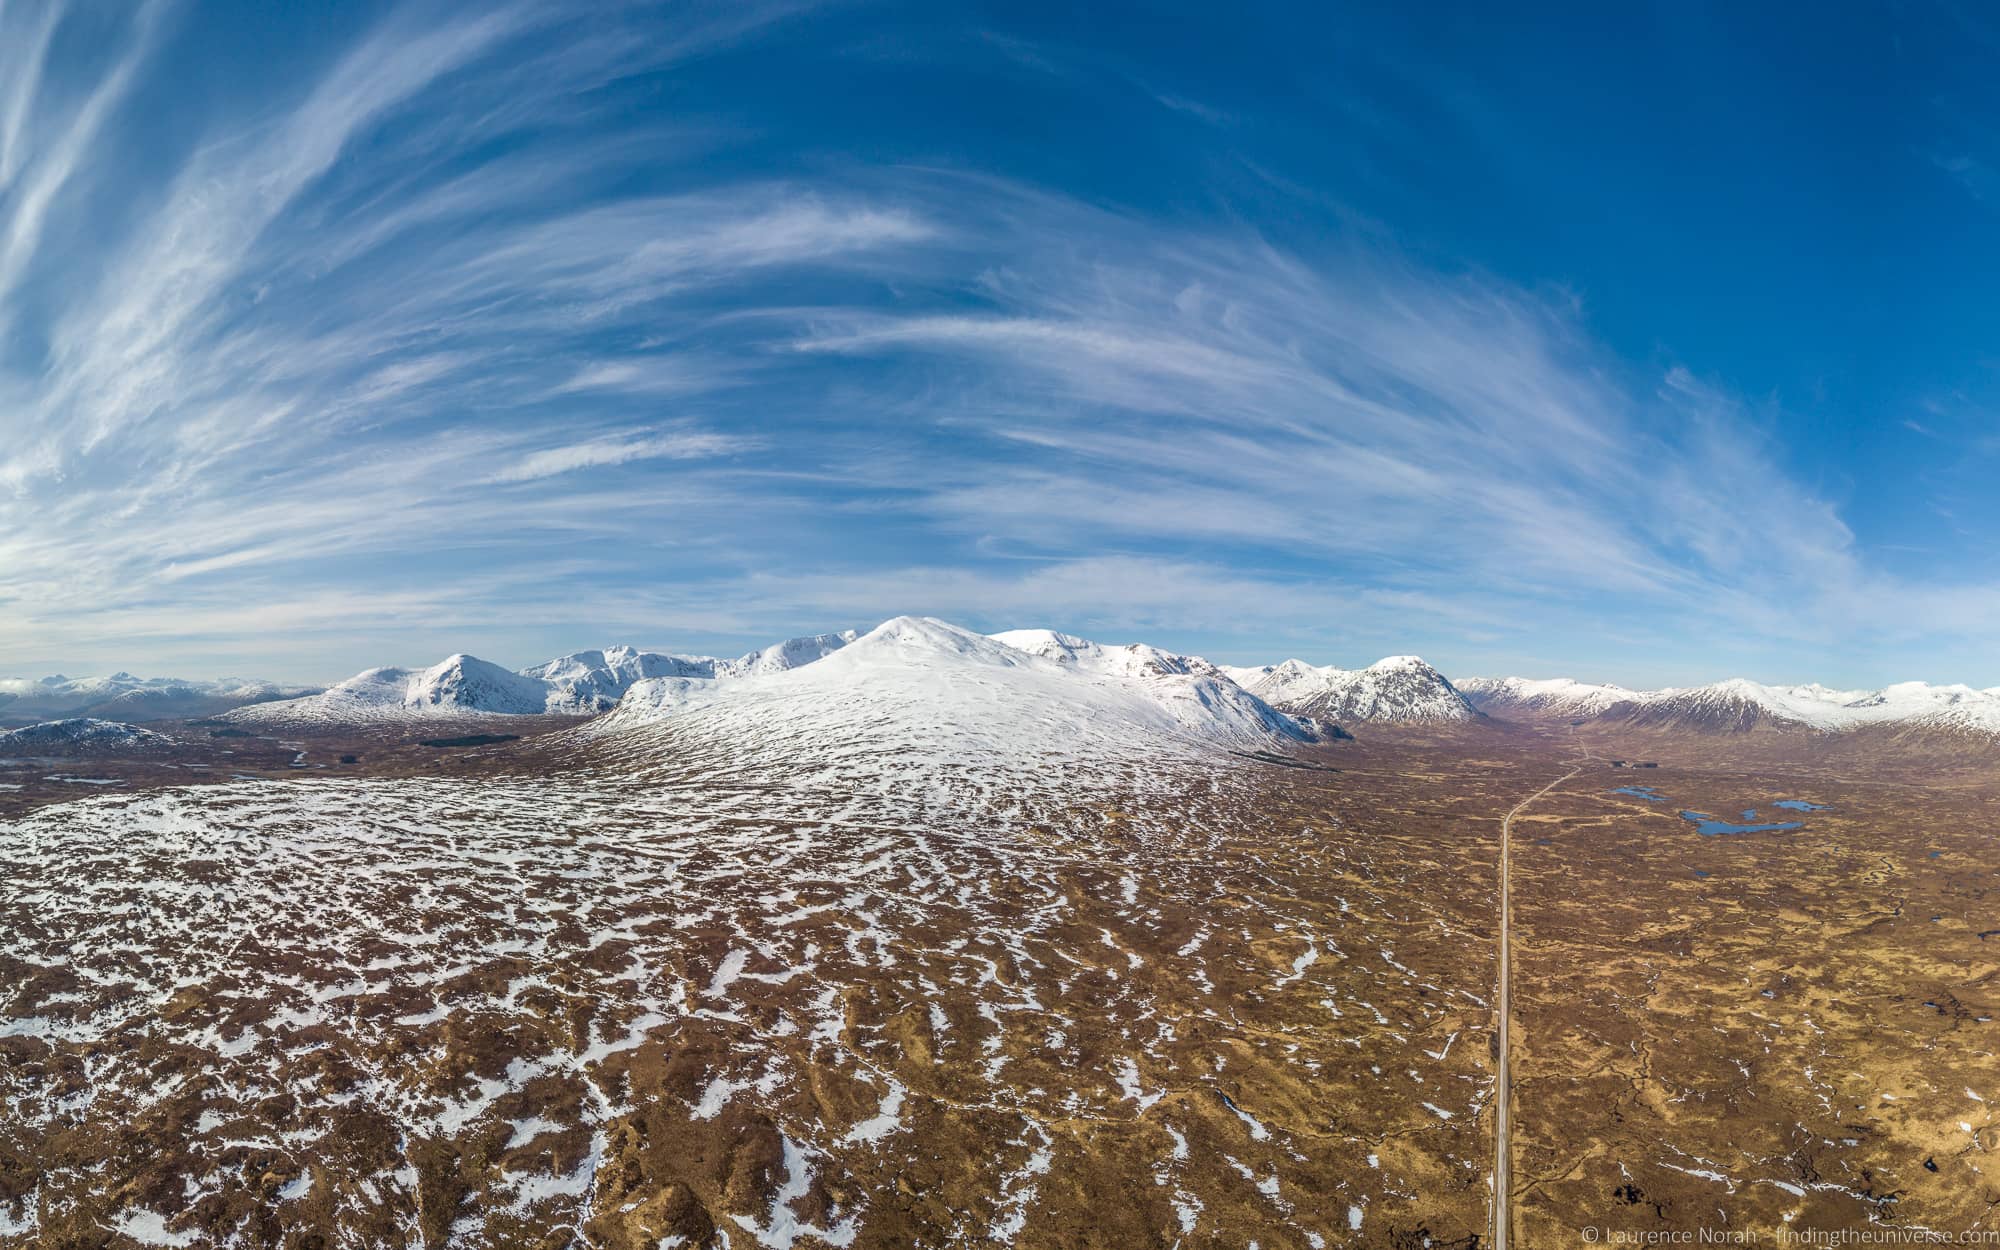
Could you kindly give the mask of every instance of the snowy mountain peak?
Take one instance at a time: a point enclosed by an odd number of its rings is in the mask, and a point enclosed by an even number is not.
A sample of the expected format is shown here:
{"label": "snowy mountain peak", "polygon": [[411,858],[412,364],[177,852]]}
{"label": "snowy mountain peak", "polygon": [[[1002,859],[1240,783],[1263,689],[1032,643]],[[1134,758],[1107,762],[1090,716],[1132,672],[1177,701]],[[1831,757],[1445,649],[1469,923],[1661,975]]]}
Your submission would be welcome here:
{"label": "snowy mountain peak", "polygon": [[1873,691],[1836,689],[1816,682],[1776,687],[1738,676],[1702,686],[1643,691],[1557,679],[1468,678],[1459,686],[1478,706],[1500,715],[1615,716],[1634,726],[1706,732],[1745,732],[1762,728],[1838,732],[1879,725],[2000,735],[2000,691],[1916,681],[1895,683]]}
{"label": "snowy mountain peak", "polygon": [[746,676],[791,670],[822,659],[859,639],[859,631],[848,630],[795,638],[751,652],[735,660],[718,662],[716,676]]}
{"label": "snowy mountain peak", "polygon": [[1022,629],[1001,632],[990,635],[993,640],[1018,650],[1060,663],[1080,664],[1084,657],[1100,654],[1103,650],[1098,644],[1076,636],[1049,629]]}
{"label": "snowy mountain peak", "polygon": [[1357,671],[1330,666],[1317,668],[1295,659],[1258,669],[1225,670],[1240,684],[1281,711],[1337,723],[1360,721],[1397,722],[1449,722],[1476,719],[1480,714],[1439,671],[1417,656],[1390,656]]}
{"label": "snowy mountain peak", "polygon": [[1823,730],[1851,727],[1862,719],[1851,705],[1867,696],[1865,692],[1838,691],[1817,685],[1773,687],[1742,678],[1733,678],[1701,687],[1658,691],[1631,714],[1632,723],[1656,727],[1682,727],[1710,731],[1746,731],[1766,726],[1802,726]]}
{"label": "snowy mountain peak", "polygon": [[355,724],[445,716],[534,714],[549,711],[553,686],[466,654],[456,654],[429,668],[415,670],[393,666],[368,669],[315,695],[237,708],[222,719],[261,724]]}
{"label": "snowy mountain peak", "polygon": [[452,706],[499,714],[536,714],[548,710],[549,694],[547,683],[523,676],[492,663],[466,654],[457,654],[415,676],[409,684],[404,702],[409,705]]}
{"label": "snowy mountain peak", "polygon": [[958,785],[1055,792],[1105,773],[1137,779],[1167,760],[1189,761],[1313,740],[1318,733],[1218,675],[1164,671],[1155,666],[1157,656],[1042,630],[988,637],[934,618],[900,617],[886,622],[824,658],[796,669],[711,681],[672,679],[639,683],[614,712],[585,730],[591,741],[646,758],[717,758],[736,768],[797,769],[802,760],[858,789],[905,787],[948,792]]}
{"label": "snowy mountain peak", "polygon": [[1397,655],[1383,658],[1367,666],[1365,671],[1378,672],[1412,671],[1429,672],[1437,671],[1420,657],[1412,655]]}
{"label": "snowy mountain peak", "polygon": [[1139,676],[1192,675],[1227,678],[1225,670],[1200,657],[1175,654],[1143,643],[1106,645],[1049,629],[1009,630],[989,636],[995,640],[1032,655],[1085,670]]}
{"label": "snowy mountain peak", "polygon": [[0,678],[0,715],[19,722],[89,718],[124,722],[209,716],[249,703],[293,697],[313,692],[314,687],[283,686],[233,677],[216,681],[192,681],[174,678],[140,678],[122,670],[106,677],[71,677],[59,674],[34,679]]}
{"label": "snowy mountain peak", "polygon": [[1069,652],[1085,651],[1098,649],[1099,644],[1082,637],[1046,628],[1025,628],[992,633],[990,637],[1022,650],[1053,649]]}
{"label": "snowy mountain peak", "polygon": [[1022,662],[1022,652],[986,636],[936,618],[913,616],[900,616],[884,622],[844,648],[838,657],[844,661],[856,661],[886,653],[902,655],[929,653],[1013,668]]}
{"label": "snowy mountain peak", "polygon": [[552,688],[544,698],[549,710],[579,713],[593,713],[612,709],[634,683],[651,678],[676,676],[712,678],[723,661],[708,657],[643,651],[625,644],[603,649],[577,652],[520,671],[520,676],[545,683]]}
{"label": "snowy mountain peak", "polygon": [[1771,700],[1772,688],[1742,677],[1731,677],[1705,686],[1691,689],[1688,693],[1702,692],[1703,697],[1713,700],[1738,699],[1761,704]]}
{"label": "snowy mountain peak", "polygon": [[1467,678],[1454,684],[1481,711],[1517,710],[1569,717],[1599,715],[1613,707],[1644,702],[1652,695],[1609,684],[1583,682],[1568,678],[1537,679],[1507,678]]}
{"label": "snowy mountain peak", "polygon": [[[818,661],[857,639],[853,630],[788,640],[732,660],[646,651],[625,645],[575,652],[516,672],[467,654],[456,654],[424,670],[387,667],[366,670],[318,694],[230,712],[228,719],[264,724],[364,724],[440,717],[549,714],[573,716],[595,715],[616,708],[634,687],[651,682],[676,681],[702,684],[786,671]],[[914,624],[905,632],[913,636],[923,628]]]}
{"label": "snowy mountain peak", "polygon": [[1293,657],[1275,664],[1255,667],[1224,666],[1222,672],[1237,684],[1275,706],[1282,706],[1316,694],[1324,689],[1331,676],[1346,671],[1333,667],[1319,668]]}

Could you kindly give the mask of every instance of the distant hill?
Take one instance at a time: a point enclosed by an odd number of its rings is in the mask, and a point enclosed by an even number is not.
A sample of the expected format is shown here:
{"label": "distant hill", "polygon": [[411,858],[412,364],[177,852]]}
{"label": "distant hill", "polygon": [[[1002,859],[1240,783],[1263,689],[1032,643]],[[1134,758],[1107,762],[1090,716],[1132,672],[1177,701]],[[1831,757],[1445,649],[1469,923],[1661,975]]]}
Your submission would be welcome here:
{"label": "distant hill", "polygon": [[1875,690],[1839,690],[1816,684],[1773,686],[1739,678],[1695,687],[1637,691],[1567,679],[1467,678],[1458,685],[1484,711],[1505,719],[1588,719],[1640,728],[1710,734],[1750,733],[1758,731],[1831,734],[1881,728],[1908,735],[1939,734],[2000,739],[2000,689],[1910,682]]}
{"label": "distant hill", "polygon": [[34,679],[0,678],[0,724],[22,724],[60,719],[95,718],[126,722],[207,717],[254,703],[298,697],[315,692],[318,687],[281,685],[268,682],[229,678],[212,681],[192,681],[176,678],[142,678],[120,671],[107,677],[72,677],[57,675]]}

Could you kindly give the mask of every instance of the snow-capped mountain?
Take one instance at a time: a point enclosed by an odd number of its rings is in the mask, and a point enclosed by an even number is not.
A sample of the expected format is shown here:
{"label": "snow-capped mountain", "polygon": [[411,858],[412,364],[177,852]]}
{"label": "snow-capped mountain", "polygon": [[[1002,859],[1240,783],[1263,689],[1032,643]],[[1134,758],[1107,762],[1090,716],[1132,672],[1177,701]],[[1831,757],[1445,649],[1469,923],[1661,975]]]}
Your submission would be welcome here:
{"label": "snow-capped mountain", "polygon": [[[601,725],[609,733],[721,705],[758,709],[762,722],[806,721],[825,714],[846,731],[866,729],[874,712],[894,711],[930,723],[943,734],[1013,749],[1007,734],[1020,728],[1020,742],[1033,745],[1039,732],[1082,727],[1073,717],[1101,713],[1138,731],[1211,743],[1247,744],[1310,739],[1314,732],[1213,671],[1155,666],[1153,648],[1108,647],[1038,629],[987,637],[934,618],[899,616],[818,661],[800,667],[705,680],[684,678],[642,682]],[[1057,638],[1057,659],[1040,648]],[[778,705],[797,695],[798,710]],[[1040,728],[1010,724],[1021,719]]]}
{"label": "snow-capped mountain", "polygon": [[520,671],[522,677],[541,681],[556,689],[555,701],[548,705],[580,713],[604,712],[615,706],[635,682],[660,677],[714,677],[720,661],[715,658],[640,651],[626,645],[575,653]]}
{"label": "snow-capped mountain", "polygon": [[617,709],[582,731],[594,743],[639,757],[673,761],[676,768],[708,767],[761,776],[812,776],[823,783],[872,792],[897,785],[950,793],[956,783],[991,790],[1047,791],[1111,772],[1133,781],[1150,769],[1220,753],[1264,750],[1317,739],[1318,728],[1289,717],[1218,674],[1156,670],[1130,652],[1030,630],[991,638],[933,618],[898,617],[821,659],[797,668],[732,679],[666,678],[635,684]]}
{"label": "snow-capped mountain", "polygon": [[566,711],[564,689],[542,679],[517,673],[462,653],[425,669],[384,667],[367,670],[312,696],[239,708],[221,719],[251,724],[355,724],[450,717],[541,714]]}
{"label": "snow-capped mountain", "polygon": [[1391,656],[1358,670],[1313,666],[1296,659],[1265,667],[1221,669],[1239,685],[1285,713],[1339,723],[1359,721],[1388,722],[1451,722],[1477,719],[1480,713],[1443,674],[1416,656]]}
{"label": "snow-capped mountain", "polygon": [[822,659],[861,637],[855,629],[791,639],[746,654],[734,660],[717,660],[713,675],[719,678],[751,676],[787,671]]}
{"label": "snow-capped mountain", "polygon": [[0,756],[85,748],[98,753],[115,753],[132,750],[143,750],[172,746],[171,740],[163,735],[129,724],[90,718],[73,718],[35,724],[0,734]]}
{"label": "snow-capped mountain", "polygon": [[1600,715],[1614,707],[1644,703],[1653,697],[1653,693],[1630,690],[1616,685],[1581,682],[1568,678],[1534,679],[1507,678],[1469,678],[1455,681],[1454,686],[1480,711],[1505,713],[1517,711],[1568,717]]}
{"label": "snow-capped mountain", "polygon": [[311,694],[317,687],[292,686],[235,678],[194,682],[176,678],[140,678],[123,671],[104,677],[72,677],[57,675],[36,679],[0,679],[0,718],[17,723],[86,717],[130,722],[210,716],[243,705]]}
{"label": "snow-capped mountain", "polygon": [[643,651],[627,646],[575,653],[520,671],[522,676],[542,680],[556,688],[547,710],[586,714],[611,710],[636,682],[660,678],[726,679],[785,671],[821,659],[860,636],[851,630],[786,640],[733,659]]}
{"label": "snow-capped mountain", "polygon": [[[317,695],[240,710],[229,719],[255,723],[348,724],[432,717],[543,714],[589,716],[612,710],[625,701],[657,711],[705,701],[723,685],[816,667],[841,654],[864,636],[849,630],[788,640],[733,659],[644,651],[624,646],[577,652],[513,673],[464,654],[427,669],[382,668],[366,671]],[[1014,630],[987,636],[936,623],[1058,670],[1100,679],[1178,679],[1153,689],[1159,699],[1198,686],[1206,717],[1229,707],[1254,721],[1273,711],[1289,714],[1284,723],[1298,730],[1297,717],[1321,721],[1447,721],[1472,719],[1478,715],[1437,671],[1415,657],[1392,657],[1360,670],[1319,669],[1295,660],[1264,668],[1229,668],[1141,643],[1104,644],[1047,629]],[[1261,710],[1242,711],[1235,701],[1246,692]],[[1322,730],[1305,726],[1308,737]]]}
{"label": "snow-capped mountain", "polygon": [[1816,685],[1774,687],[1738,678],[1693,688],[1660,690],[1621,717],[1635,726],[1691,729],[1712,732],[1744,732],[1767,726],[1804,726],[1824,730],[1848,728],[1860,722],[1846,710],[1848,704],[1867,698],[1867,691],[1839,691]]}
{"label": "snow-capped mountain", "polygon": [[447,658],[443,663],[410,676],[407,684],[406,705],[472,709],[493,714],[538,714],[551,711],[551,684],[460,653]]}
{"label": "snow-capped mountain", "polygon": [[1877,723],[1902,724],[1920,728],[1989,734],[2000,738],[2000,686],[1979,690],[1963,684],[1937,685],[1921,682],[1895,683],[1848,705],[1849,712]]}
{"label": "snow-capped mountain", "polygon": [[516,672],[470,655],[458,654],[426,669],[386,667],[367,670],[314,695],[240,709],[225,719],[268,725],[352,725],[442,718],[529,715],[593,716],[612,709],[636,683],[667,679],[725,681],[786,671],[830,655],[858,636],[851,631],[791,639],[732,659],[642,651],[626,645],[573,653]]}
{"label": "snow-capped mountain", "polygon": [[1069,665],[1088,672],[1121,676],[1152,676],[1175,675],[1227,678],[1225,669],[1200,657],[1175,654],[1144,644],[1106,645],[1047,629],[1027,629],[997,633],[989,636],[1007,645],[1063,665]]}
{"label": "snow-capped mountain", "polygon": [[[1157,708],[1178,706],[1198,723],[1256,723],[1269,713],[1310,737],[1341,723],[1463,723],[1490,714],[1503,720],[1606,720],[1638,727],[1717,733],[1764,729],[1836,732],[1875,726],[2000,737],[2000,689],[1906,681],[1877,690],[1838,690],[1819,685],[1767,685],[1739,678],[1696,687],[1642,690],[1566,678],[1474,677],[1453,682],[1416,656],[1392,656],[1358,670],[1315,666],[1297,659],[1255,667],[1226,666],[1142,643],[1106,644],[1047,629],[1012,630],[985,636],[934,621],[937,628],[976,638],[1048,668],[1102,682],[1143,682]],[[87,718],[125,723],[210,716],[268,726],[344,725],[514,715],[597,716],[617,709],[637,691],[627,715],[655,717],[711,701],[723,686],[819,667],[865,637],[851,630],[794,638],[731,659],[616,647],[575,652],[516,672],[462,653],[427,668],[373,668],[323,691],[232,679],[201,683],[120,673],[100,678],[0,679],[0,723],[16,724]],[[827,681],[846,671],[858,681],[868,669],[828,669]],[[935,653],[960,657],[964,647],[944,647]],[[1236,694],[1248,694],[1255,708],[1234,703]]]}
{"label": "snow-capped mountain", "polygon": [[1815,684],[1773,687],[1739,678],[1704,686],[1660,691],[1625,718],[1638,726],[1738,732],[1767,727],[1836,732],[1876,725],[2000,734],[2000,694],[1959,686],[1934,686],[1921,682],[1898,683],[1878,691],[1835,690]]}
{"label": "snow-capped mountain", "polygon": [[1244,689],[1256,691],[1275,705],[1287,702],[1295,695],[1303,695],[1324,689],[1327,674],[1345,671],[1331,666],[1323,669],[1294,658],[1272,665],[1251,667],[1241,666],[1220,666],[1224,674]]}
{"label": "snow-capped mountain", "polygon": [[1458,685],[1478,707],[1502,718],[1598,718],[1639,727],[1726,734],[1766,729],[1834,733],[1876,726],[2000,736],[2000,687],[1982,690],[1967,686],[1904,682],[1873,691],[1835,689],[1817,684],[1774,686],[1737,678],[1701,686],[1640,691],[1565,679],[1469,678]]}

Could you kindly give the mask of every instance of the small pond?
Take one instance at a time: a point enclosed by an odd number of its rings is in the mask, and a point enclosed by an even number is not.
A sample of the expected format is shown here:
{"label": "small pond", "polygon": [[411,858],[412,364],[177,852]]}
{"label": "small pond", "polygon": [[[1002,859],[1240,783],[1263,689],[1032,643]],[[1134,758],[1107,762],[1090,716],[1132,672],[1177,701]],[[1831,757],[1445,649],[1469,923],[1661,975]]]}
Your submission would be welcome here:
{"label": "small pond", "polygon": [[1698,833],[1702,836],[1720,836],[1793,830],[1801,827],[1801,822],[1794,821],[1753,824],[1733,823],[1702,812],[1684,810],[1679,813],[1682,819],[1695,823]]}

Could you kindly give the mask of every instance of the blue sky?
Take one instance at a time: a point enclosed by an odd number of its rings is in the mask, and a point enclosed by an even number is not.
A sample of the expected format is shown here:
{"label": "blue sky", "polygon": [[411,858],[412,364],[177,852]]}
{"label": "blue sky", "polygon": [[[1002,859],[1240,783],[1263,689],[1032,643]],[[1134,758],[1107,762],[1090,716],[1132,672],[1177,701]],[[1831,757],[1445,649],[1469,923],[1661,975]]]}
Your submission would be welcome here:
{"label": "blue sky", "polygon": [[2000,682],[2000,442],[1990,293],[2000,288],[1999,27],[1975,9],[1840,5],[1803,24],[1770,6],[1575,6],[1536,13],[1270,6],[1220,22],[1212,6],[690,5],[298,5],[12,1],[0,8],[0,671],[244,672],[310,680],[464,649],[515,665],[611,641],[712,653],[917,611],[992,629],[1042,624],[1245,662],[1290,656],[1351,665],[1414,650],[1454,673],[1578,674],[1644,685],[1717,679]]}

